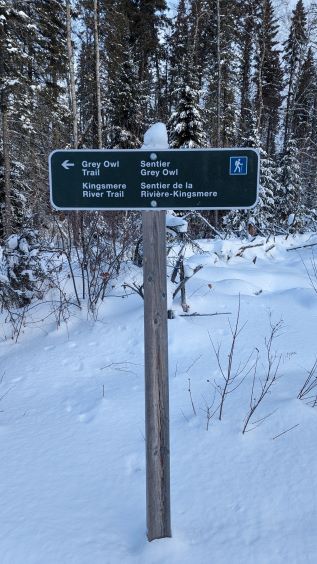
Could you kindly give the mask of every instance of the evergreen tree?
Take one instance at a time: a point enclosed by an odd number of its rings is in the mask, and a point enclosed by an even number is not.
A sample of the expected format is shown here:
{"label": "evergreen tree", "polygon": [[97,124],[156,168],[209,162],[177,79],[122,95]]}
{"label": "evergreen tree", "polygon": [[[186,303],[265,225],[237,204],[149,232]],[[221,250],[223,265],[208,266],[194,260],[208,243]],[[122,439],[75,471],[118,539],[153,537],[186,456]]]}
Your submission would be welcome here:
{"label": "evergreen tree", "polygon": [[213,8],[211,0],[189,0],[188,19],[188,67],[192,83],[194,83],[198,91],[202,91],[205,75],[205,71],[209,53],[212,47],[210,42],[211,36],[211,30],[213,26],[215,18],[211,11]]}
{"label": "evergreen tree", "polygon": [[174,110],[168,122],[169,141],[172,148],[191,148],[204,146],[206,142],[203,123],[203,113],[200,104],[200,95],[199,86],[201,77],[199,69],[195,62],[197,58],[196,50],[199,44],[196,35],[198,31],[197,27],[203,14],[199,10],[203,9],[204,3],[197,0],[192,0],[188,9],[185,1],[181,0],[179,6],[175,26],[175,31],[171,39],[171,73],[173,88],[172,97]]}
{"label": "evergreen tree", "polygon": [[169,82],[168,86],[169,90],[169,112],[171,112],[178,100],[184,83],[188,83],[189,75],[188,61],[189,53],[189,28],[187,6],[187,0],[179,0],[177,13],[173,28],[173,31],[168,41],[169,61],[169,73],[168,78]]}
{"label": "evergreen tree", "polygon": [[125,0],[116,0],[108,10],[106,33],[108,50],[107,72],[108,76],[108,111],[110,118],[110,146],[121,148],[132,148],[140,146],[140,137],[145,124],[141,109],[142,94],[140,88],[138,73],[138,68],[135,62],[133,50],[130,39],[131,33],[128,14],[125,10]]}
{"label": "evergreen tree", "polygon": [[21,2],[5,2],[0,0],[0,108],[1,112],[0,169],[0,237],[7,236],[20,227],[23,217],[27,214],[28,188],[25,179],[27,171],[25,165],[28,161],[25,151],[30,144],[30,136],[35,127],[32,123],[34,104],[34,96],[33,91],[34,83],[32,54],[31,47],[34,36],[34,29],[31,19],[22,9]]}
{"label": "evergreen tree", "polygon": [[252,126],[251,118],[252,114],[251,107],[252,109],[253,73],[254,43],[256,24],[256,19],[254,16],[254,0],[246,0],[239,7],[240,14],[238,30],[238,44],[241,55],[238,79],[239,80],[240,102],[238,132],[237,144],[241,144],[243,138],[247,136]]}
{"label": "evergreen tree", "polygon": [[257,10],[257,45],[255,63],[255,82],[256,86],[255,107],[258,118],[258,129],[261,135],[261,142],[267,154],[274,155],[276,147],[276,137],[278,132],[279,118],[279,112],[282,100],[283,76],[279,58],[278,41],[277,39],[278,27],[273,5],[271,0],[262,0]]}
{"label": "evergreen tree", "polygon": [[28,137],[28,148],[23,150],[24,158],[24,174],[28,181],[32,194],[32,213],[33,221],[31,226],[37,228],[48,223],[48,214],[50,207],[47,196],[47,172],[43,161],[52,150],[69,146],[72,134],[72,120],[67,87],[69,74],[68,69],[67,46],[67,27],[66,4],[65,0],[54,0],[50,2],[43,0],[30,0],[26,5],[30,19],[35,27],[35,40],[31,47],[34,100],[32,111],[32,122],[33,130]]}
{"label": "evergreen tree", "polygon": [[144,117],[145,128],[154,120],[166,118],[167,112],[166,87],[163,62],[166,58],[166,50],[162,40],[165,34],[165,28],[168,22],[166,15],[166,11],[167,7],[166,0],[134,0],[130,1],[126,13],[130,23],[131,39],[135,63],[138,73],[138,80],[139,88],[142,92],[141,101],[142,101],[141,110]]}
{"label": "evergreen tree", "polygon": [[313,53],[310,47],[300,73],[294,104],[293,129],[293,134],[299,149],[300,174],[302,182],[305,188],[303,203],[310,208],[316,205],[317,201],[316,195],[317,181],[316,177],[317,171],[317,153],[316,149],[317,145],[317,73],[316,64],[313,57]]}
{"label": "evergreen tree", "polygon": [[179,102],[168,123],[169,138],[170,148],[196,148],[205,146],[206,142],[206,137],[204,131],[202,117],[202,112],[197,102],[198,96],[194,89],[184,84],[181,94]]}
{"label": "evergreen tree", "polygon": [[303,222],[303,218],[305,210],[303,204],[302,182],[300,176],[300,164],[298,158],[298,149],[295,140],[291,137],[288,141],[286,149],[283,154],[280,165],[280,181],[279,190],[277,196],[277,212],[284,227],[288,229],[292,230],[301,226]]}
{"label": "evergreen tree", "polygon": [[303,0],[298,0],[292,15],[291,25],[288,38],[284,45],[285,50],[284,59],[284,63],[286,78],[286,103],[284,129],[284,152],[286,152],[288,141],[293,133],[293,123],[294,109],[299,76],[303,61],[306,53],[308,37],[307,30],[307,17],[303,2]]}
{"label": "evergreen tree", "polygon": [[313,134],[314,116],[315,105],[317,93],[317,71],[311,46],[308,50],[307,55],[302,66],[298,81],[298,85],[294,99],[293,132],[294,137],[300,147],[306,147],[312,144],[311,143]]}
{"label": "evergreen tree", "polygon": [[224,218],[224,224],[227,229],[244,236],[260,234],[267,235],[275,232],[277,224],[279,220],[276,213],[276,201],[279,191],[279,170],[275,162],[268,156],[266,152],[261,146],[260,138],[256,123],[256,117],[253,115],[253,126],[248,136],[244,140],[244,146],[249,147],[258,148],[260,159],[260,176],[258,201],[255,207],[250,210],[241,210],[229,212]]}
{"label": "evergreen tree", "polygon": [[92,0],[78,0],[77,6],[77,10],[81,15],[81,25],[83,29],[80,46],[78,80],[79,118],[81,134],[81,145],[98,148],[102,144],[104,119],[105,94],[107,81],[106,72],[106,62],[105,58],[106,54],[105,35],[106,8],[105,3],[95,2]]}
{"label": "evergreen tree", "polygon": [[161,53],[160,38],[160,34],[166,22],[166,18],[165,14],[167,7],[166,0],[136,0],[132,3],[136,7],[132,29],[132,37],[139,69],[139,80],[142,84],[148,78],[151,71],[152,62],[156,63],[159,59],[159,54]]}
{"label": "evergreen tree", "polygon": [[237,118],[238,114],[237,97],[237,87],[239,71],[239,57],[237,51],[237,38],[238,24],[236,3],[232,0],[209,0],[208,5],[209,14],[208,29],[208,36],[211,47],[208,54],[207,68],[208,72],[205,78],[206,86],[206,108],[208,115],[211,142],[213,146],[225,147],[235,145],[237,134]]}

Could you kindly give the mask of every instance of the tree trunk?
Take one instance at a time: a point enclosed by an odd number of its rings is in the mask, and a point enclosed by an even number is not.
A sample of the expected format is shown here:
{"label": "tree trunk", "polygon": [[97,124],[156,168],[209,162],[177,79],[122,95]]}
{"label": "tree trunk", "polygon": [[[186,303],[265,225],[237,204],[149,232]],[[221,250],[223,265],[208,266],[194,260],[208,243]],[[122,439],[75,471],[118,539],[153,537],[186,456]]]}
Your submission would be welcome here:
{"label": "tree trunk", "polygon": [[5,237],[9,236],[12,232],[12,214],[11,191],[11,177],[10,154],[10,140],[8,122],[8,110],[6,96],[4,91],[1,96],[2,129],[3,145],[4,171],[4,199],[5,205],[3,219],[3,229]]}
{"label": "tree trunk", "polygon": [[94,0],[94,37],[95,59],[96,88],[96,98],[97,106],[96,110],[97,114],[97,145],[98,149],[102,149],[102,126],[101,103],[101,97],[100,74],[100,60],[99,37],[99,28],[98,5],[98,0]]}
{"label": "tree trunk", "polygon": [[[216,147],[219,148],[221,143],[220,139],[221,135],[221,83],[222,79],[221,66],[221,27],[220,4],[220,0],[217,0],[216,8],[217,10],[217,100],[216,113],[217,111],[216,120]],[[215,210],[213,216],[214,214],[214,225],[217,229],[219,219],[218,212],[219,211]]]}
{"label": "tree trunk", "polygon": [[[74,60],[74,56],[72,40],[71,13],[71,7],[70,0],[67,0],[66,5],[67,40],[68,65],[69,67],[69,81],[70,101],[72,118],[73,140],[73,145],[74,149],[78,149],[78,122],[77,109],[76,88],[75,81]],[[76,211],[71,214],[71,222],[73,239],[76,246],[79,246],[80,240],[80,218],[79,216],[80,212]]]}
{"label": "tree trunk", "polygon": [[220,0],[217,0],[217,105],[216,128],[216,145],[219,149],[220,145],[221,129],[221,82],[222,78],[221,71],[221,43],[220,39],[221,29],[220,4]]}
{"label": "tree trunk", "polygon": [[260,40],[258,45],[259,53],[259,62],[258,66],[257,85],[258,90],[257,95],[257,131],[261,130],[262,117],[263,107],[263,72],[262,74],[263,69],[265,53],[265,45],[263,42],[261,46]]}
{"label": "tree trunk", "polygon": [[72,40],[71,17],[71,11],[70,0],[67,0],[66,8],[67,26],[67,50],[68,54],[69,74],[70,94],[71,108],[72,114],[73,136],[73,146],[76,150],[78,147],[78,130],[77,107],[74,66],[74,60]]}

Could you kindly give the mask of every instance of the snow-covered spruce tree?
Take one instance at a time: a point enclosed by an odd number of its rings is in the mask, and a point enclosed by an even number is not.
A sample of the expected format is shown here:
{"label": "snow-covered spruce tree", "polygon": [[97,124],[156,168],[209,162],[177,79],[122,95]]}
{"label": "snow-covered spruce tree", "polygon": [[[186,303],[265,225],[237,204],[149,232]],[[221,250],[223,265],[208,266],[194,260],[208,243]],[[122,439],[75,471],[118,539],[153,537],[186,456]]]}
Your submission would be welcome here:
{"label": "snow-covered spruce tree", "polygon": [[266,151],[262,148],[254,117],[253,118],[253,127],[248,137],[244,139],[243,145],[247,147],[259,148],[260,160],[260,177],[259,196],[257,205],[252,210],[241,210],[231,211],[224,217],[223,222],[227,231],[238,234],[242,237],[249,236],[253,236],[257,234],[266,235],[276,232],[276,199],[279,189],[279,171],[275,162],[267,155]]}
{"label": "snow-covered spruce tree", "polygon": [[206,138],[204,127],[200,96],[200,89],[202,81],[202,73],[201,66],[198,62],[201,47],[200,36],[203,29],[203,16],[206,16],[206,2],[202,0],[191,0],[188,4],[182,0],[178,7],[174,33],[172,34],[170,48],[170,70],[173,89],[171,93],[172,113],[167,126],[171,148],[190,148],[206,146]]}
{"label": "snow-covered spruce tree", "polygon": [[203,126],[202,111],[198,102],[198,94],[193,87],[184,84],[180,93],[180,98],[175,110],[172,114],[168,123],[169,143],[171,148],[196,148],[206,146],[206,137]]}
{"label": "snow-covered spruce tree", "polygon": [[0,302],[5,309],[13,307],[23,307],[29,305],[33,299],[41,299],[43,296],[43,283],[46,278],[47,274],[45,267],[40,255],[40,246],[38,238],[38,233],[28,229],[24,229],[18,234],[14,234],[5,240],[4,246],[0,258]]}
{"label": "snow-covered spruce tree", "polygon": [[[207,137],[205,132],[204,111],[201,105],[201,94],[202,74],[201,59],[198,65],[199,57],[198,53],[202,53],[204,19],[206,19],[206,2],[199,1],[186,2],[182,0],[179,3],[174,32],[172,35],[170,47],[171,105],[173,110],[167,125],[170,148],[197,148],[207,146]],[[192,220],[190,225],[193,232],[198,233],[196,221]]]}
{"label": "snow-covered spruce tree", "polygon": [[166,121],[168,114],[166,91],[167,86],[164,65],[164,60],[166,56],[165,44],[161,41],[165,34],[165,28],[168,22],[166,15],[167,5],[166,0],[140,0],[132,2],[135,7],[135,16],[131,24],[131,39],[134,53],[134,57],[138,70],[138,83],[142,90],[141,103],[141,113],[146,117],[145,122],[146,128],[152,123],[159,120]]}
{"label": "snow-covered spruce tree", "polygon": [[241,54],[240,61],[238,79],[238,83],[240,95],[240,101],[238,115],[238,126],[237,145],[241,145],[243,139],[245,139],[252,126],[252,95],[254,87],[253,82],[253,68],[255,45],[256,18],[254,16],[254,0],[244,0],[242,6],[240,1],[240,16],[237,29],[239,50]]}
{"label": "snow-covered spruce tree", "polygon": [[107,99],[105,116],[107,120],[107,130],[110,134],[107,144],[112,147],[132,148],[140,146],[140,139],[142,134],[151,121],[166,117],[167,110],[166,87],[164,83],[162,60],[165,55],[164,49],[160,38],[164,33],[166,4],[165,0],[140,0],[136,2],[125,0],[106,0],[104,4],[105,16],[105,23],[102,29],[105,39],[107,79],[106,91]]}
{"label": "snow-covered spruce tree", "polygon": [[254,108],[257,113],[258,129],[260,134],[262,145],[268,155],[275,155],[276,151],[276,137],[278,132],[279,120],[279,112],[282,100],[283,75],[279,57],[278,41],[277,37],[278,31],[278,25],[272,0],[264,0],[260,2],[256,2],[256,41],[255,64],[255,74],[254,79],[256,90],[254,104]]}
{"label": "snow-covered spruce tree", "polygon": [[21,2],[5,2],[1,0],[0,5],[0,117],[1,121],[0,154],[0,238],[9,235],[20,226],[26,211],[27,192],[28,184],[23,178],[27,161],[26,150],[33,127],[32,125],[33,81],[30,70],[32,63],[32,55],[30,51],[30,44],[34,34],[31,20],[21,8]]}
{"label": "snow-covered spruce tree", "polygon": [[114,0],[108,8],[107,12],[106,31],[107,57],[108,91],[107,112],[109,116],[109,132],[108,145],[115,148],[135,148],[140,147],[140,137],[144,124],[144,117],[141,110],[142,88],[139,82],[138,69],[134,59],[133,49],[131,43],[131,34],[129,14],[126,9],[126,0]]}
{"label": "snow-covered spruce tree", "polygon": [[223,218],[223,223],[227,231],[238,235],[242,237],[254,236],[258,234],[263,235],[268,235],[276,232],[278,228],[278,219],[276,215],[275,205],[276,197],[279,188],[278,173],[277,167],[273,160],[269,158],[264,150],[260,149],[261,168],[260,171],[259,196],[257,205],[252,210],[241,210],[231,211]]}
{"label": "snow-covered spruce tree", "polygon": [[76,7],[78,14],[80,14],[80,26],[82,29],[79,53],[78,80],[79,124],[80,131],[79,136],[79,142],[80,146],[99,148],[105,143],[104,113],[106,85],[107,85],[106,68],[105,23],[107,20],[106,8],[107,2],[101,2],[98,0],[77,0]]}
{"label": "snow-covered spruce tree", "polygon": [[33,72],[37,79],[37,105],[34,117],[34,121],[36,125],[36,132],[45,150],[50,151],[69,143],[71,123],[66,87],[68,76],[66,10],[65,0],[55,0],[49,3],[44,0],[31,0],[30,5],[33,11],[30,15],[33,19],[37,29],[37,41],[33,48],[36,62]]}
{"label": "snow-covered spruce tree", "polygon": [[237,134],[237,118],[238,114],[237,99],[237,90],[239,67],[239,58],[237,46],[237,35],[239,16],[237,3],[232,0],[209,0],[207,4],[208,8],[208,16],[205,20],[206,30],[210,46],[206,63],[207,72],[204,79],[206,85],[205,98],[206,111],[208,119],[208,136],[212,146],[225,147],[235,145]]}
{"label": "snow-covered spruce tree", "polygon": [[299,150],[298,154],[298,158],[300,165],[300,174],[303,185],[303,203],[309,209],[317,206],[317,199],[316,195],[317,187],[317,72],[316,63],[313,56],[313,50],[309,48],[300,73],[294,104],[293,127],[293,135]]}
{"label": "snow-covered spruce tree", "polygon": [[55,149],[67,146],[71,138],[72,122],[67,89],[68,72],[67,45],[66,5],[64,0],[56,0],[49,2],[42,0],[31,0],[27,2],[20,1],[24,5],[34,30],[34,40],[30,45],[31,62],[28,66],[28,72],[32,77],[34,97],[30,104],[32,111],[32,130],[27,139],[23,139],[23,147],[21,154],[25,155],[23,162],[25,168],[24,175],[28,180],[31,192],[32,222],[26,224],[31,228],[39,229],[48,227],[51,212],[47,196],[47,167],[43,166],[49,153]]}
{"label": "snow-covered spruce tree", "polygon": [[312,129],[315,117],[314,112],[317,93],[317,72],[316,63],[313,56],[313,54],[311,46],[308,50],[307,55],[303,63],[299,76],[298,85],[295,96],[294,103],[293,128],[293,135],[300,147],[303,148],[309,144],[313,133]]}
{"label": "snow-covered spruce tree", "polygon": [[306,211],[303,202],[303,194],[302,183],[300,175],[300,165],[298,157],[299,152],[295,141],[291,136],[288,140],[286,148],[283,153],[280,164],[280,182],[276,202],[276,211],[280,219],[281,224],[288,232],[294,232],[302,228],[306,220]]}
{"label": "snow-covered spruce tree", "polygon": [[306,53],[308,40],[307,23],[307,16],[303,0],[298,0],[292,14],[291,26],[288,38],[284,45],[284,72],[286,76],[285,87],[286,85],[286,101],[284,127],[284,151],[286,153],[288,141],[293,133],[293,118],[294,114],[295,100],[300,72]]}
{"label": "snow-covered spruce tree", "polygon": [[184,77],[187,72],[189,45],[189,27],[187,7],[187,0],[180,0],[178,5],[177,14],[174,23],[171,35],[168,39],[168,55],[169,59],[168,72],[168,90],[169,94],[168,107],[169,112],[171,113],[178,101],[184,81]]}
{"label": "snow-covered spruce tree", "polygon": [[216,6],[214,0],[189,0],[188,5],[188,56],[190,63],[191,74],[195,77],[196,88],[201,92],[204,86],[206,71],[206,67],[210,53],[214,47],[215,17],[213,13]]}
{"label": "snow-covered spruce tree", "polygon": [[276,200],[280,185],[279,182],[279,169],[276,160],[267,155],[266,151],[260,147],[260,176],[259,201],[252,214],[257,231],[261,233],[268,234],[277,233],[279,222],[279,216],[276,209]]}
{"label": "snow-covered spruce tree", "polygon": [[47,192],[47,171],[44,165],[50,149],[63,146],[68,139],[67,113],[65,89],[62,85],[65,67],[64,63],[62,35],[67,26],[62,24],[65,13],[63,2],[56,0],[48,6],[48,2],[31,0],[27,3],[20,0],[13,0],[9,3],[5,2],[7,17],[0,18],[5,34],[0,33],[0,59],[4,78],[1,82],[3,103],[2,122],[4,127],[3,144],[4,183],[10,196],[7,200],[5,218],[13,224],[10,232],[16,232],[23,226],[32,227],[47,222],[48,205]]}

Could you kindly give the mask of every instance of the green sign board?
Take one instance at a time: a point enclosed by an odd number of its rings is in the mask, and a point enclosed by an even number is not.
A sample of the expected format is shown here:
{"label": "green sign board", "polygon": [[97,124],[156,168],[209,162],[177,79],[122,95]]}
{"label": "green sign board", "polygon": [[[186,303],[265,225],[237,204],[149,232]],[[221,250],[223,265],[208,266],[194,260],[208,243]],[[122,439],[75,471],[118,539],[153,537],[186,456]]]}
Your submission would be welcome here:
{"label": "green sign board", "polygon": [[219,210],[252,208],[256,203],[258,194],[259,156],[255,149],[236,148],[231,149],[137,150],[57,150],[50,154],[49,164],[51,203],[57,210],[100,210],[189,209],[200,209]]}

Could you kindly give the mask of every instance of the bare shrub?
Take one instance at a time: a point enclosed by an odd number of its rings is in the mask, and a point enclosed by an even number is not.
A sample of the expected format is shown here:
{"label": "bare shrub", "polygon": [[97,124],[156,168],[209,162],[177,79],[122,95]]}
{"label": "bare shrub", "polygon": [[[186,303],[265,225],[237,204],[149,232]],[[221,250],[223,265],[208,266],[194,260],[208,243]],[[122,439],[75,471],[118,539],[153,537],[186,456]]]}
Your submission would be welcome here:
{"label": "bare shrub", "polygon": [[316,408],[317,405],[317,357],[311,369],[307,371],[308,375],[306,379],[297,396],[298,399],[305,401],[306,404]]}
{"label": "bare shrub", "polygon": [[235,359],[237,341],[246,324],[240,325],[240,311],[241,305],[239,296],[238,308],[236,318],[234,325],[228,320],[231,333],[231,343],[229,351],[227,355],[228,359],[226,363],[223,362],[221,356],[221,345],[216,346],[210,335],[209,336],[216,359],[219,371],[222,378],[221,382],[214,381],[214,386],[220,397],[220,402],[216,410],[217,412],[219,408],[219,420],[221,420],[223,416],[224,404],[227,396],[236,390],[242,383],[247,376],[252,370],[255,362],[252,362],[253,352],[242,362]]}
{"label": "bare shrub", "polygon": [[305,270],[310,283],[311,287],[315,292],[317,295],[317,263],[315,254],[313,248],[311,252],[310,264],[310,268],[308,267],[307,266],[303,259],[301,255],[300,254],[300,258]]}
{"label": "bare shrub", "polygon": [[107,215],[98,213],[86,214],[80,214],[77,220],[77,228],[76,239],[74,235],[73,217],[65,221],[56,223],[59,245],[67,259],[71,278],[78,305],[83,300],[87,303],[88,311],[97,316],[98,303],[105,299],[108,289],[119,274],[122,264],[130,255],[132,258],[134,245],[139,238],[140,222],[137,214],[122,212],[112,212]]}
{"label": "bare shrub", "polygon": [[[259,406],[270,392],[271,388],[279,378],[279,370],[282,358],[282,354],[277,353],[273,348],[274,341],[281,335],[281,331],[284,325],[282,320],[274,324],[270,321],[270,334],[268,338],[265,338],[265,364],[263,365],[264,377],[258,376],[259,362],[259,351],[257,350],[256,360],[253,369],[253,376],[252,383],[249,406],[249,409],[245,419],[242,431],[243,434],[249,430],[253,429],[269,417],[272,413],[265,416],[265,417],[253,422],[251,420]],[[248,429],[249,425],[253,425],[252,429]]]}

